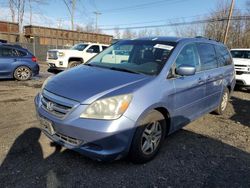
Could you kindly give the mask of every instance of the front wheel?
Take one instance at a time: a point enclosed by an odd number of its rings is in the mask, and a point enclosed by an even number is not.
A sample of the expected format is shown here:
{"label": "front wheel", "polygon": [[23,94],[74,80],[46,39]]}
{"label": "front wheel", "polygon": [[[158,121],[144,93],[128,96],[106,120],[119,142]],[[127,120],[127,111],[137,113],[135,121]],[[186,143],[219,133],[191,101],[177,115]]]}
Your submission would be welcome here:
{"label": "front wheel", "polygon": [[225,88],[222,95],[219,106],[218,107],[215,111],[216,114],[221,115],[224,113],[227,107],[227,106],[229,99],[229,90],[226,88]]}
{"label": "front wheel", "polygon": [[140,123],[140,124],[135,133],[131,146],[129,154],[130,160],[135,163],[144,163],[151,160],[155,157],[159,150],[164,140],[166,132],[166,122],[164,117],[159,111],[153,110],[144,117]]}
{"label": "front wheel", "polygon": [[32,72],[28,67],[24,66],[19,66],[21,67],[17,67],[14,72],[14,78],[17,80],[21,81],[25,81],[30,79],[32,75]]}
{"label": "front wheel", "polygon": [[71,61],[70,63],[69,61],[68,68],[68,69],[71,68],[75,67],[81,64],[81,62],[75,61]]}

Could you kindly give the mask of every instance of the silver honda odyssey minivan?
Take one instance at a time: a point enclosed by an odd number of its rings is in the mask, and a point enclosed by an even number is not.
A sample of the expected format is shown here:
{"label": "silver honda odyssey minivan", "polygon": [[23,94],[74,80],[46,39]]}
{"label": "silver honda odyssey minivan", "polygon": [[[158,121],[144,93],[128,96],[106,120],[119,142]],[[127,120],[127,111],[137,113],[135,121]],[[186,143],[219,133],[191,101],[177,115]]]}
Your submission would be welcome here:
{"label": "silver honda odyssey minivan", "polygon": [[150,37],[133,40],[124,40],[116,43],[97,55],[85,64],[68,70],[48,79],[44,84],[42,90],[35,98],[35,103],[38,116],[41,123],[41,128],[46,136],[58,144],[81,153],[93,159],[105,161],[118,159],[127,156],[135,163],[142,163],[153,159],[163,144],[166,136],[181,128],[192,121],[212,111],[222,114],[226,109],[229,97],[234,88],[235,82],[235,71],[231,56],[227,48],[221,43],[203,38]]}

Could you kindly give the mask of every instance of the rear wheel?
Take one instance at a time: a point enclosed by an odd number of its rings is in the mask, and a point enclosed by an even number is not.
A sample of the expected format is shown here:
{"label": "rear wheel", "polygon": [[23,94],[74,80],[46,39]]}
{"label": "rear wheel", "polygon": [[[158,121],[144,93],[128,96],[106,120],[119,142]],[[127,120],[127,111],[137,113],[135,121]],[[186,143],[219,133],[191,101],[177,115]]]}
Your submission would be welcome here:
{"label": "rear wheel", "polygon": [[16,68],[14,72],[14,77],[16,80],[23,81],[28,80],[30,79],[32,75],[32,71],[26,66],[21,66],[17,68]]}
{"label": "rear wheel", "polygon": [[222,95],[220,103],[218,107],[215,111],[216,114],[221,115],[224,113],[227,107],[227,106],[229,99],[229,90],[226,88],[225,88]]}
{"label": "rear wheel", "polygon": [[159,150],[164,140],[166,131],[166,122],[164,116],[159,112],[155,110],[153,110],[144,117],[140,123],[140,125],[137,129],[136,131],[132,142],[130,151],[129,156],[131,161],[135,163],[144,163],[151,160],[155,157]]}
{"label": "rear wheel", "polygon": [[81,64],[81,62],[77,61],[71,61],[70,63],[69,61],[68,68],[72,68],[77,66]]}

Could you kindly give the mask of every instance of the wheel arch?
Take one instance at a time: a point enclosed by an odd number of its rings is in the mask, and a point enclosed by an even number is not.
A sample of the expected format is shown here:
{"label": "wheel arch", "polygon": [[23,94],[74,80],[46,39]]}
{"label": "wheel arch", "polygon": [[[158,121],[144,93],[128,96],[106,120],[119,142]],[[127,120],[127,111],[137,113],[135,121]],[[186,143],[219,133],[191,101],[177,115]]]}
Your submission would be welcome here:
{"label": "wheel arch", "polygon": [[166,123],[166,134],[167,136],[170,132],[171,128],[171,113],[168,108],[163,105],[155,105],[153,106],[152,106],[148,108],[142,113],[141,114],[138,119],[136,124],[139,125],[140,120],[145,117],[146,114],[153,110],[155,110],[159,112],[164,116]]}
{"label": "wheel arch", "polygon": [[169,109],[167,109],[164,107],[158,107],[156,108],[155,109],[155,110],[160,112],[164,117],[166,122],[166,135],[168,135],[170,130],[171,122],[170,114],[168,110]]}
{"label": "wheel arch", "polygon": [[84,62],[83,58],[77,57],[71,57],[68,59],[68,63],[70,63],[72,61],[79,61],[80,60],[82,64],[83,62],[84,64]]}

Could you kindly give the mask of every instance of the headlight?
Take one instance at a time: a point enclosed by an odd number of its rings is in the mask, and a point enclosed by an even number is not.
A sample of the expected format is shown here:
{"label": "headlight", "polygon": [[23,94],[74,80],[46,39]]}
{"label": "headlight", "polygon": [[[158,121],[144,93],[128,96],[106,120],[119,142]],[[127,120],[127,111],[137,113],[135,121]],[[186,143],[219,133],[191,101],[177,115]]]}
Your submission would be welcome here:
{"label": "headlight", "polygon": [[41,88],[41,92],[42,91],[48,82],[49,80],[53,78],[53,76],[49,76],[44,82]]}
{"label": "headlight", "polygon": [[130,94],[126,94],[128,95],[121,95],[113,97],[97,100],[87,107],[87,108],[80,116],[81,118],[98,119],[102,119],[109,120],[118,119],[121,115],[125,114],[124,113],[127,109],[132,99],[132,95]]}
{"label": "headlight", "polygon": [[63,56],[65,55],[64,52],[58,52],[58,56],[62,57]]}

